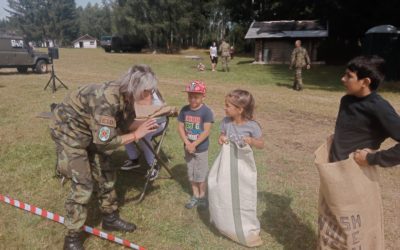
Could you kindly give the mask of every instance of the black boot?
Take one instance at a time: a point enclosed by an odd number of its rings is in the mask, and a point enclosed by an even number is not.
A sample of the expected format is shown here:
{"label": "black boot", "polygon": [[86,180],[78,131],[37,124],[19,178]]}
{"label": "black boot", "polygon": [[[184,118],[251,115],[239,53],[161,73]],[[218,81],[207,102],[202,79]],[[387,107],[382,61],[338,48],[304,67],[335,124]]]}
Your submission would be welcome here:
{"label": "black boot", "polygon": [[102,228],[109,231],[115,231],[132,232],[136,229],[136,225],[132,223],[127,222],[121,219],[120,218],[118,212],[114,212],[110,214],[105,214],[103,215]]}
{"label": "black boot", "polygon": [[81,234],[79,233],[73,233],[71,234],[65,236],[65,237],[63,250],[84,250],[83,244],[82,243]]}

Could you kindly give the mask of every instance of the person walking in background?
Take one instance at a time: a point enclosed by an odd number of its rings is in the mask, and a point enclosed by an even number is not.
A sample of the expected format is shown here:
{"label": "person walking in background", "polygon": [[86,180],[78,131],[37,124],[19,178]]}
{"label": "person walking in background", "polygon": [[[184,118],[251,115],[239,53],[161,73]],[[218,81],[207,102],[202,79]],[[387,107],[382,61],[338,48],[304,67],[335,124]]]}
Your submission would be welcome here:
{"label": "person walking in background", "polygon": [[295,68],[295,74],[293,86],[293,89],[299,91],[303,89],[302,74],[302,70],[305,66],[308,69],[310,69],[310,59],[306,49],[301,46],[301,41],[296,39],[295,43],[295,47],[291,55],[291,60],[290,69]]}
{"label": "person walking in background", "polygon": [[185,160],[187,164],[188,173],[188,177],[191,184],[193,195],[185,206],[187,209],[191,209],[197,206],[200,208],[207,208],[206,187],[206,180],[208,173],[208,158],[209,136],[212,124],[214,121],[214,115],[210,108],[203,102],[205,97],[206,87],[204,83],[200,81],[193,81],[186,87],[185,92],[187,92],[189,104],[184,106],[181,110],[178,116],[178,131],[180,137],[184,143],[185,156]]}
{"label": "person walking in background", "polygon": [[224,72],[229,72],[229,61],[231,56],[230,53],[230,44],[228,43],[223,39],[222,38],[222,42],[219,48],[219,50],[221,53],[222,64]]}
{"label": "person walking in background", "polygon": [[214,41],[210,47],[210,53],[211,65],[212,71],[215,71],[217,63],[218,63],[218,49],[216,45],[216,41],[215,43]]}

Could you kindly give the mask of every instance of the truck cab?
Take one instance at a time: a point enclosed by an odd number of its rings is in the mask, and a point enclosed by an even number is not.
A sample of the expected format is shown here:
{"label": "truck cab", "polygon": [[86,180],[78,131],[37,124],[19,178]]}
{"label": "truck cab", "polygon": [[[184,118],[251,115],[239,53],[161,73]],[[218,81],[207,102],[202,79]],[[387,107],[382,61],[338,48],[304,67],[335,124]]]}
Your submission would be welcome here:
{"label": "truck cab", "polygon": [[15,68],[21,73],[27,73],[28,68],[32,68],[33,71],[37,73],[47,73],[47,66],[51,61],[48,55],[45,53],[35,51],[32,47],[25,43],[24,38],[17,36],[1,35],[0,33],[0,68]]}
{"label": "truck cab", "polygon": [[104,52],[111,52],[112,36],[101,36],[100,43],[101,47],[106,51]]}

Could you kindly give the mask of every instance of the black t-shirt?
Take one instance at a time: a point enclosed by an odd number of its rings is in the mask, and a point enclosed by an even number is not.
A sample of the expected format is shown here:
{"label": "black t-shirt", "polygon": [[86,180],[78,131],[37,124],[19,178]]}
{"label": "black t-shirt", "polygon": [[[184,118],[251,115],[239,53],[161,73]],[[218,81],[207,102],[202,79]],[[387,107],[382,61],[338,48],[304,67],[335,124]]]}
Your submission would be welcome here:
{"label": "black t-shirt", "polygon": [[[334,137],[330,154],[330,161],[333,162],[343,160],[348,158],[349,154],[358,149],[368,148],[376,150],[379,149],[382,142],[389,137],[399,142],[400,140],[400,117],[389,103],[375,92],[373,92],[369,95],[361,98],[350,95],[343,96],[341,100],[340,106],[337,118]],[[380,151],[374,154],[367,154],[367,160],[370,165],[379,165],[383,167],[388,167],[400,164],[400,144],[398,143],[390,149]]]}

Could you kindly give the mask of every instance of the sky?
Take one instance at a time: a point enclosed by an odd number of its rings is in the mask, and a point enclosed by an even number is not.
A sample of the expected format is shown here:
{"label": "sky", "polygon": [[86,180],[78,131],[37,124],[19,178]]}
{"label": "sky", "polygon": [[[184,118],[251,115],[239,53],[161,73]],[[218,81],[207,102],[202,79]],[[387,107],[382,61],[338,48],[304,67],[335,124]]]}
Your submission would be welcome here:
{"label": "sky", "polygon": [[[8,6],[7,0],[0,0],[0,19],[2,19],[6,17],[7,13],[4,9],[5,8],[9,7]],[[101,0],[75,0],[77,6],[86,6],[89,2],[93,4],[97,3],[101,3]]]}

